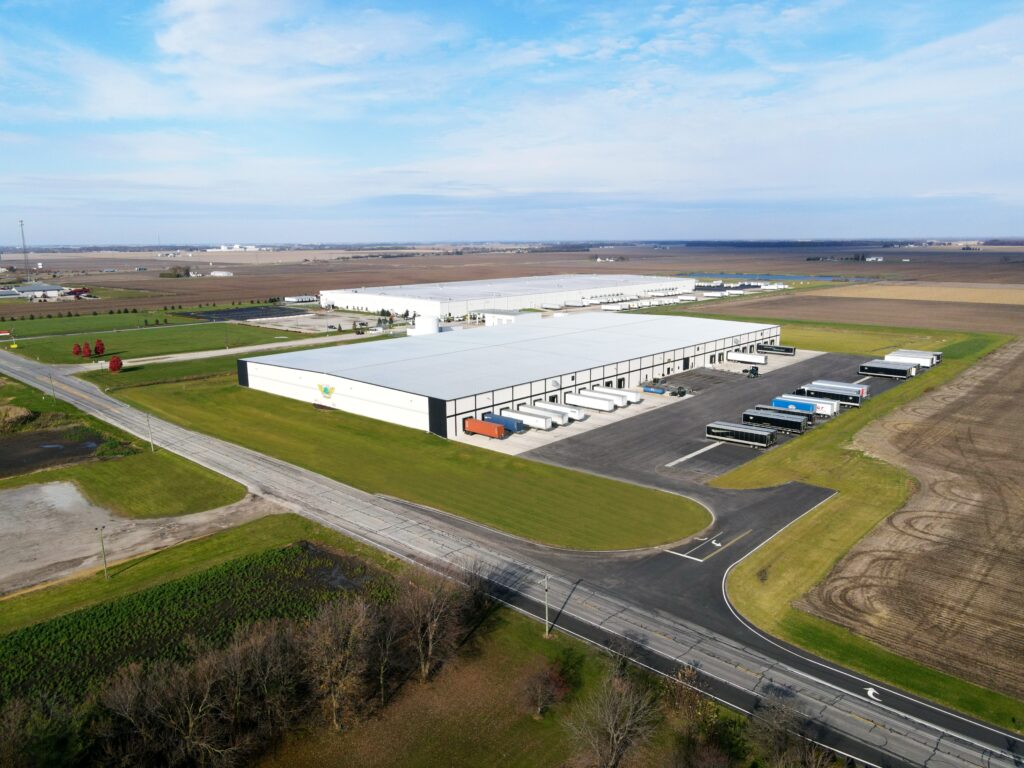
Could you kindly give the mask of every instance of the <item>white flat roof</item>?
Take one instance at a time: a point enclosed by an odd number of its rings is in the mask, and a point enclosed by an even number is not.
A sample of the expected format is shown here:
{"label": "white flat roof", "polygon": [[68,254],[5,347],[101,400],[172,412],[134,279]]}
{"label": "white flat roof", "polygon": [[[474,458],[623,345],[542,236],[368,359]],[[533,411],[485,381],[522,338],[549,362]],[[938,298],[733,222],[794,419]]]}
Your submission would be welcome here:
{"label": "white flat roof", "polygon": [[496,297],[528,295],[570,291],[640,287],[689,278],[662,277],[622,274],[571,274],[567,275],[551,275],[485,280],[456,281],[445,283],[430,283],[326,290],[321,293],[362,293],[439,301],[463,301]]}
{"label": "white flat roof", "polygon": [[420,395],[449,400],[583,370],[748,333],[778,327],[774,325],[699,318],[582,312],[543,318],[535,322],[487,327],[353,345],[292,352],[245,359],[249,362],[322,373]]}

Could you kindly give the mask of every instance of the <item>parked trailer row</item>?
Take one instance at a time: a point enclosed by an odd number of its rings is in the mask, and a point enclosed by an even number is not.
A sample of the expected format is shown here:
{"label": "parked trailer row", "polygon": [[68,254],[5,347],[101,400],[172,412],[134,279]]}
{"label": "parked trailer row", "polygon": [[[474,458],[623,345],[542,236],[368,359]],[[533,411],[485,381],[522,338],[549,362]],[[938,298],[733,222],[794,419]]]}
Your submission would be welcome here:
{"label": "parked trailer row", "polygon": [[767,355],[762,354],[756,354],[736,352],[729,351],[726,355],[727,361],[756,365],[768,365]]}
{"label": "parked trailer row", "polygon": [[774,345],[758,343],[756,346],[756,352],[761,353],[775,354],[780,355],[795,356],[796,352],[796,346],[778,345]]}
{"label": "parked trailer row", "polygon": [[817,415],[829,417],[839,414],[840,404],[834,400],[791,394],[787,394],[773,399],[772,404],[781,407],[788,407],[793,406],[791,410],[804,411],[810,411]]}
{"label": "parked trailer row", "polygon": [[508,433],[520,433],[526,431],[526,424],[519,419],[507,417],[489,412],[483,414],[481,418],[483,421],[501,425]]}
{"label": "parked trailer row", "polygon": [[918,365],[913,363],[882,360],[876,359],[859,365],[859,374],[868,376],[883,377],[901,379],[906,379],[917,375],[918,371]]}
{"label": "parked trailer row", "polygon": [[843,406],[852,407],[859,407],[863,399],[862,395],[848,388],[843,388],[806,384],[793,391],[796,395],[835,401]]}
{"label": "parked trailer row", "polygon": [[805,420],[807,428],[815,425],[816,418],[812,408],[807,411],[800,411],[790,408],[776,406],[772,405],[759,404],[754,407],[758,410],[789,414],[794,414],[802,416]]}
{"label": "parked trailer row", "polygon": [[562,414],[575,421],[581,421],[587,418],[586,414],[581,409],[541,400],[534,401],[534,406],[550,412]]}
{"label": "parked trailer row", "polygon": [[499,411],[499,415],[506,418],[510,418],[518,420],[530,427],[546,431],[553,429],[554,425],[552,419],[548,416],[539,416],[523,412],[522,410],[504,409]]}
{"label": "parked trailer row", "polygon": [[609,395],[613,395],[617,397],[624,397],[627,403],[639,403],[643,400],[640,394],[630,390],[620,389],[616,389],[604,386],[594,386],[590,389],[597,394]]}
{"label": "parked trailer row", "polygon": [[706,425],[706,437],[715,440],[746,445],[758,448],[766,448],[775,444],[777,435],[774,429],[721,421],[716,421]]}

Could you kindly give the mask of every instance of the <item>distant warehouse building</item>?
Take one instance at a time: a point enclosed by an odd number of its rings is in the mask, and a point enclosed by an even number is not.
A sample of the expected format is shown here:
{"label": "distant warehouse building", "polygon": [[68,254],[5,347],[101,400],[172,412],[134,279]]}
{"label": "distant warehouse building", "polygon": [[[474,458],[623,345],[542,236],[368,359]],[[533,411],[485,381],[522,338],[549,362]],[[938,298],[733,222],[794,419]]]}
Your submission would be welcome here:
{"label": "distant warehouse building", "polygon": [[323,348],[238,360],[238,381],[243,386],[451,437],[461,434],[465,417],[480,418],[484,413],[543,401],[563,403],[565,395],[596,385],[618,388],[638,388],[644,381],[723,361],[728,351],[754,351],[756,344],[779,344],[780,328],[774,325],[696,318],[587,312],[562,314],[509,324],[384,341],[377,343]]}
{"label": "distant warehouse building", "polygon": [[460,317],[490,309],[511,310],[530,308],[553,308],[594,305],[612,302],[692,293],[696,281],[690,278],[669,278],[635,275],[593,275],[573,274],[487,280],[478,280],[321,291],[320,298],[321,307],[372,312],[386,311],[440,317]]}

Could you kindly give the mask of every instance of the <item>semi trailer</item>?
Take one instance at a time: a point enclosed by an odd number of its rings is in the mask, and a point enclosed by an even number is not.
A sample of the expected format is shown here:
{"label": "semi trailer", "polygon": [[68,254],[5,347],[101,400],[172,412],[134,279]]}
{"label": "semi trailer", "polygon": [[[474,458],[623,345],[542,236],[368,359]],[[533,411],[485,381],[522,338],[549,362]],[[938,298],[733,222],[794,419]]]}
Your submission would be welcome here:
{"label": "semi trailer", "polygon": [[863,383],[844,382],[829,380],[813,380],[810,385],[819,386],[823,386],[851,390],[856,392],[865,398],[869,396],[870,390],[870,385]]}
{"label": "semi trailer", "polygon": [[766,448],[775,444],[777,435],[776,430],[769,428],[719,421],[706,424],[706,437],[715,440],[746,445],[757,448]]}
{"label": "semi trailer", "polygon": [[768,365],[767,355],[762,354],[745,353],[735,352],[728,352],[725,358],[729,361],[755,365]]}
{"label": "semi trailer", "polygon": [[924,367],[930,367],[941,363],[943,359],[943,352],[939,351],[927,351],[919,350],[900,349],[892,351],[890,354],[904,356],[916,357],[925,360],[930,361],[930,365]]}
{"label": "semi trailer", "polygon": [[794,413],[783,413],[772,410],[760,410],[755,408],[744,411],[742,415],[742,423],[752,425],[766,427],[789,433],[802,434],[807,426],[807,417]]}
{"label": "semi trailer", "polygon": [[467,416],[463,421],[463,431],[469,434],[478,434],[486,436],[490,438],[504,438],[506,431],[501,424],[485,421]]}
{"label": "semi trailer", "polygon": [[898,362],[915,364],[923,368],[928,368],[938,363],[932,353],[925,352],[919,353],[903,350],[896,350],[885,355],[884,360],[890,362]]}
{"label": "semi trailer", "polygon": [[580,421],[585,419],[586,415],[581,409],[547,401],[541,400],[534,401],[534,407],[542,409],[549,412],[562,414],[573,420]]}
{"label": "semi trailer", "polygon": [[800,413],[806,413],[816,415],[816,408],[814,403],[792,400],[787,397],[776,397],[771,402],[772,407]]}
{"label": "semi trailer", "polygon": [[797,347],[784,345],[775,345],[758,343],[755,350],[759,353],[763,353],[792,356],[795,356]]}
{"label": "semi trailer", "polygon": [[859,365],[859,371],[861,375],[902,379],[906,379],[917,375],[918,365],[914,363],[883,360],[876,359]]}
{"label": "semi trailer", "polygon": [[840,404],[837,400],[793,394],[789,394],[784,396],[787,401],[794,402],[804,402],[812,404],[815,408],[815,414],[829,417],[837,415],[840,410]]}
{"label": "semi trailer", "polygon": [[580,393],[566,393],[563,399],[566,404],[603,412],[610,412],[615,410],[615,404],[610,400]]}
{"label": "semi trailer", "polygon": [[483,421],[501,425],[506,431],[514,434],[524,432],[527,428],[524,422],[515,418],[511,418],[490,412],[482,414],[481,418]]}
{"label": "semi trailer", "polygon": [[859,407],[863,399],[859,393],[851,389],[808,384],[806,384],[795,390],[793,394],[801,396],[831,400],[836,401],[842,405],[850,407]]}
{"label": "semi trailer", "polygon": [[602,398],[608,400],[618,407],[625,407],[629,402],[625,395],[617,392],[613,390],[609,392],[599,392],[592,388],[582,390],[580,394],[595,398]]}
{"label": "semi trailer", "polygon": [[643,400],[639,393],[630,390],[620,389],[615,389],[604,386],[592,386],[591,389],[598,394],[608,394],[625,397],[628,403],[638,403]]}
{"label": "semi trailer", "polygon": [[815,424],[815,415],[813,412],[813,406],[810,410],[804,411],[773,405],[758,404],[754,407],[757,410],[800,415],[805,419],[805,423],[808,428]]}
{"label": "semi trailer", "polygon": [[541,417],[550,419],[553,423],[562,426],[567,425],[570,419],[566,414],[549,411],[538,406],[520,405],[516,410],[516,414],[522,414]]}
{"label": "semi trailer", "polygon": [[498,412],[502,417],[515,419],[522,422],[529,427],[547,431],[552,429],[554,425],[552,419],[547,416],[538,416],[511,409],[503,409]]}

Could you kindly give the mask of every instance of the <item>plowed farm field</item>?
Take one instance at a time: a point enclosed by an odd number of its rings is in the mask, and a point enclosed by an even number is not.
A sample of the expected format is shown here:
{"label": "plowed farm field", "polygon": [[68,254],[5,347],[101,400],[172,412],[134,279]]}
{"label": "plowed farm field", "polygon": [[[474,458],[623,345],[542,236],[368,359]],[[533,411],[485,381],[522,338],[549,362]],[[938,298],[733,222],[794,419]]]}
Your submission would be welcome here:
{"label": "plowed farm field", "polygon": [[1021,472],[1020,437],[1024,432],[1024,379],[1018,374],[1024,366],[1024,340],[1016,340],[987,357],[959,377],[860,431],[854,445],[871,455],[909,469],[921,485],[906,505],[860,541],[837,565],[827,579],[808,594],[798,607],[844,626],[896,652],[980,685],[1024,699],[1024,578],[1024,477]]}

